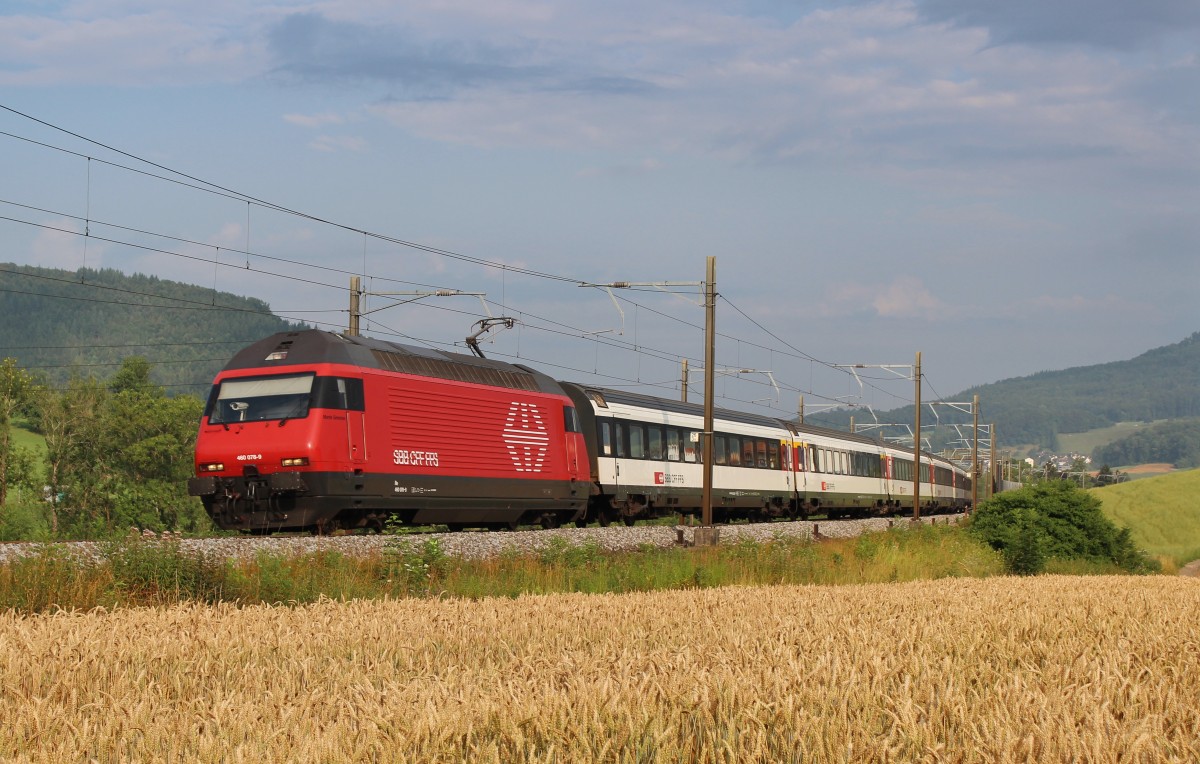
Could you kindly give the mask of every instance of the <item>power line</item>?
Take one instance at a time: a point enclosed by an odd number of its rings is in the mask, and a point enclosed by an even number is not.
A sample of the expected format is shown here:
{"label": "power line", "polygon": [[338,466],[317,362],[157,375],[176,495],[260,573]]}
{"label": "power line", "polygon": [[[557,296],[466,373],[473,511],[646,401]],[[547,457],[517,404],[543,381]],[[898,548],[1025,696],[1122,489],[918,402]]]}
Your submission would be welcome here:
{"label": "power line", "polygon": [[[113,167],[189,188],[245,203],[257,206],[361,235],[365,238],[368,237],[436,255],[502,271],[579,285],[589,283],[584,280],[467,255],[447,249],[430,246],[340,223],[315,215],[298,211],[200,178],[93,139],[4,105],[0,103],[0,108],[18,116],[77,139],[177,177],[167,177],[129,166],[94,157],[57,146],[5,132],[0,134],[21,141],[88,160],[90,166],[90,161],[97,161]],[[832,368],[831,364],[816,358],[793,346],[752,318],[726,298],[722,296],[735,310],[769,336],[798,355],[792,356],[784,352],[785,356],[802,358]],[[242,269],[230,263],[221,263],[215,258],[211,260],[118,240],[92,236],[85,231],[85,236],[110,243],[132,247],[148,251]],[[213,247],[218,253],[221,248],[214,245],[117,225],[89,220],[94,223],[145,235],[158,236],[203,247]],[[343,289],[341,287],[291,276],[254,269],[258,273],[270,276],[308,283],[328,288]],[[660,316],[673,320],[695,329],[700,329],[697,325],[650,308],[623,297],[627,301]],[[81,235],[76,232],[14,218],[0,217],[2,219],[76,235]],[[644,346],[640,346],[636,343],[613,343],[613,347],[626,347],[634,352],[651,355]],[[306,267],[321,268],[296,261],[263,255],[256,256]],[[668,355],[679,359],[679,354],[669,354],[665,351],[653,350],[662,361]],[[782,352],[747,340],[745,344],[773,352]],[[247,246],[246,251],[225,248],[247,256],[254,255]],[[334,268],[323,268],[332,272],[349,273],[353,272]],[[39,209],[13,202],[4,202],[29,209]],[[729,335],[719,334],[719,336],[742,342],[744,341]],[[377,277],[380,281],[393,282],[398,280]],[[551,330],[527,324],[530,328],[537,328],[547,331]],[[68,218],[82,220],[77,216],[63,215]],[[891,394],[873,385],[874,389],[887,394]],[[655,290],[673,294],[679,293],[666,290]],[[584,331],[568,327],[582,335]],[[39,210],[48,214],[61,214],[43,210]],[[589,337],[594,342],[598,341],[593,337]],[[188,183],[177,179],[184,178]],[[298,313],[309,311],[290,311]],[[335,312],[329,311],[310,311],[316,312]],[[375,321],[377,325],[387,327]],[[169,299],[154,295],[146,295]]]}
{"label": "power line", "polygon": [[[372,232],[299,211],[252,196],[171,168],[79,134],[4,105],[0,103],[0,108],[16,115],[78,139],[207,187],[196,189],[210,192],[214,189],[242,201],[256,204],[263,207],[373,238],[430,253],[479,265],[546,279],[576,284],[587,283],[582,280],[474,257],[448,250]],[[159,178],[169,182],[180,182],[169,178]],[[77,152],[67,152],[79,156]]]}
{"label": "power line", "polygon": [[[218,255],[222,251],[245,257],[252,257],[345,275],[355,275],[356,271],[311,263],[262,253],[193,240],[164,233],[117,224],[89,217],[85,218],[65,212],[25,204],[6,199],[0,199],[0,203],[28,210],[87,223],[90,227],[97,225],[133,233],[155,237],[215,250]],[[88,233],[84,234],[39,223],[12,218],[0,218],[46,229],[94,238],[100,238]],[[372,277],[386,282],[433,288],[446,288],[428,284],[378,277]],[[249,270],[267,275],[276,276],[298,281],[306,280],[249,267]],[[214,261],[199,257],[165,251],[165,253],[209,263]],[[305,281],[312,284],[343,290],[345,286],[312,281]],[[240,270],[247,270],[244,266],[231,263],[217,263]],[[138,246],[128,242],[114,242],[129,246]]]}
{"label": "power line", "polygon": [[250,340],[238,340],[206,341],[163,343],[158,342],[146,343],[99,344],[89,343],[85,345],[0,345],[0,350],[35,350],[84,349],[110,349],[140,347],[179,347],[213,345],[231,344],[247,345],[257,341],[255,338]]}

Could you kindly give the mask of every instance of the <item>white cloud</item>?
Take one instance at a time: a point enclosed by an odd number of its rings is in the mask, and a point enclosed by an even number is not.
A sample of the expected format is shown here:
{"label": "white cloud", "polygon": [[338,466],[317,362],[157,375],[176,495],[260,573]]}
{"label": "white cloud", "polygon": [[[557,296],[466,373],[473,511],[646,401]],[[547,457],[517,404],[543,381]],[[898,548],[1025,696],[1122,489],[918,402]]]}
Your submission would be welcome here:
{"label": "white cloud", "polygon": [[325,152],[332,152],[344,150],[353,151],[365,151],[368,145],[365,139],[357,136],[343,136],[321,135],[309,143],[310,148]]}
{"label": "white cloud", "polygon": [[83,226],[78,220],[70,219],[46,220],[43,228],[34,239],[30,247],[30,264],[48,268],[55,268],[74,271],[84,267],[95,269],[103,267],[104,255],[108,248],[103,243],[77,235],[83,233]]}
{"label": "white cloud", "polygon": [[888,283],[877,283],[850,280],[846,283],[835,285],[828,292],[828,299],[820,303],[822,313],[827,316],[850,315],[869,311],[881,318],[895,319],[904,318],[945,319],[952,313],[950,307],[932,293],[926,285],[914,277],[901,276]]}
{"label": "white cloud", "polygon": [[288,123],[304,127],[313,128],[322,127],[328,125],[339,125],[345,122],[345,117],[337,113],[324,112],[326,113],[312,114],[308,115],[302,114],[284,114],[283,119]]}

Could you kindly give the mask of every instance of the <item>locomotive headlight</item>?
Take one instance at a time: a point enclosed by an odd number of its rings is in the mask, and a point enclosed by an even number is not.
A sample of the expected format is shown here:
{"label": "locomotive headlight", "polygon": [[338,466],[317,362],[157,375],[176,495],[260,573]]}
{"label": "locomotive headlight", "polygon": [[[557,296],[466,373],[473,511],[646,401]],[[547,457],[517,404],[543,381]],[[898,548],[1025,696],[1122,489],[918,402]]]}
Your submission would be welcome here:
{"label": "locomotive headlight", "polygon": [[224,464],[219,462],[200,464],[197,471],[202,473],[206,472],[219,472],[225,470]]}
{"label": "locomotive headlight", "polygon": [[282,459],[282,466],[287,467],[294,467],[307,466],[309,465],[309,461],[308,457],[295,457],[291,458],[286,458]]}

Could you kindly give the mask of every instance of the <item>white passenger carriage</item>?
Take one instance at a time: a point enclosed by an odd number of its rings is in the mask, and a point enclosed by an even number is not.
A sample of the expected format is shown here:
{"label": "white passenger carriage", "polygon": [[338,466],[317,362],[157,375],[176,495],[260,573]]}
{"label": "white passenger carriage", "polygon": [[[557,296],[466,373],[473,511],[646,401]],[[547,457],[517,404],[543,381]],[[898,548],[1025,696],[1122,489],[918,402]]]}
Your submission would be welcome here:
{"label": "white passenger carriage", "polygon": [[[589,517],[605,524],[619,518],[630,524],[636,519],[674,512],[689,514],[700,512],[703,477],[702,457],[703,407],[621,391],[564,384],[579,411],[591,461],[594,488]],[[792,433],[781,421],[757,415],[721,410],[714,416],[713,469],[713,502],[715,519],[724,520],[741,517],[780,516],[795,512],[795,473],[789,467],[792,457]]]}
{"label": "white passenger carriage", "polygon": [[[871,438],[742,412],[717,410],[714,414],[712,501],[714,521],[806,517],[817,512],[833,517],[897,513],[912,510],[913,454]],[[580,415],[588,448],[593,485],[587,516],[579,521],[626,522],[673,513],[700,514],[702,506],[703,406],[626,392],[573,384],[563,384]],[[970,493],[967,475],[946,460],[926,455],[922,460],[922,511],[936,511],[964,506],[961,497]]]}

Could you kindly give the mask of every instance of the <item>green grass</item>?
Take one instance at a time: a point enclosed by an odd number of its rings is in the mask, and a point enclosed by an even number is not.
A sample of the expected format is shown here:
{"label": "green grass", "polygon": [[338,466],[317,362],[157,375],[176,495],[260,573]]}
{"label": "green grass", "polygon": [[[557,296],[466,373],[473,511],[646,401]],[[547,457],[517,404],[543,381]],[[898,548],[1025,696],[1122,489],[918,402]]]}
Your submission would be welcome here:
{"label": "green grass", "polygon": [[574,546],[562,541],[533,554],[506,553],[489,559],[471,560],[444,555],[436,538],[387,545],[383,554],[362,558],[326,553],[287,556],[264,554],[240,562],[192,557],[182,553],[177,539],[143,538],[136,535],[103,544],[103,559],[85,566],[49,545],[41,555],[0,565],[0,608],[26,613],[105,607],[159,606],[178,602],[303,603],[326,599],[367,599],[405,597],[503,597],[562,592],[614,593],[738,585],[807,584],[830,585],[998,575],[1004,572],[1001,556],[957,527],[920,525],[852,538],[818,542],[792,537],[703,548],[644,548],[635,552],[609,553],[592,544]]}
{"label": "green grass", "polygon": [[1200,468],[1094,489],[1090,491],[1102,501],[1104,514],[1117,524],[1129,528],[1133,539],[1138,546],[1156,557],[1167,558],[1177,566],[1200,558],[1200,502],[1196,499],[1200,492]]}
{"label": "green grass", "polygon": [[10,433],[14,447],[24,448],[33,451],[36,459],[40,462],[46,456],[46,449],[44,437],[36,433],[17,427],[10,427]]}

